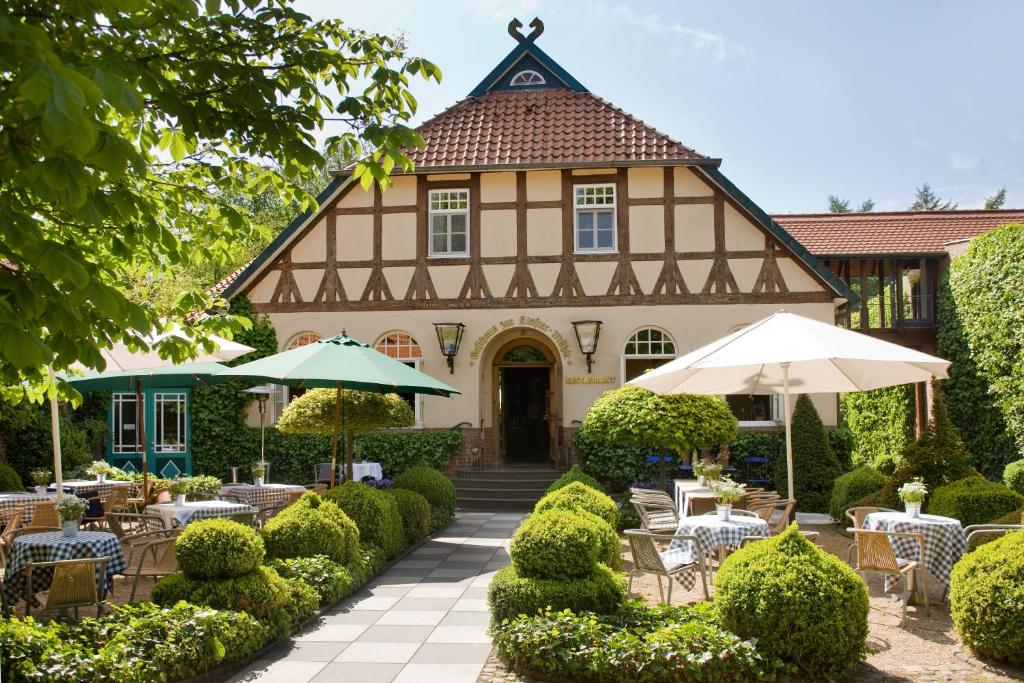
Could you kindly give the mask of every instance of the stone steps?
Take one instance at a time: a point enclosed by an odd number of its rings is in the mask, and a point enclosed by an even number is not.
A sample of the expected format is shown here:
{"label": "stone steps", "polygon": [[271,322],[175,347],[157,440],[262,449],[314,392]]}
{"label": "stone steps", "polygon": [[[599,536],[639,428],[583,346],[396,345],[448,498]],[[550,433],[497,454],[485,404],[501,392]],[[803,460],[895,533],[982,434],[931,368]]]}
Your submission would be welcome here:
{"label": "stone steps", "polygon": [[459,509],[486,511],[512,511],[529,512],[550,486],[562,473],[552,468],[528,467],[508,467],[494,470],[459,470],[453,480],[456,490]]}

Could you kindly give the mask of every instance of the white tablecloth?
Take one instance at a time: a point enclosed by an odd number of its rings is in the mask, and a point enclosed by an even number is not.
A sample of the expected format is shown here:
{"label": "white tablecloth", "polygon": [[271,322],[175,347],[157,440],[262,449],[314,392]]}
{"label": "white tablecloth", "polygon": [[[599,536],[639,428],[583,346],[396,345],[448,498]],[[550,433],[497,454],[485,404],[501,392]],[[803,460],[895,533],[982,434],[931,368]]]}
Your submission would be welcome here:
{"label": "white tablecloth", "polygon": [[700,484],[697,480],[687,479],[674,479],[675,489],[675,503],[680,516],[684,517],[690,514],[690,499],[695,497],[708,498],[714,497],[709,488]]}
{"label": "white tablecloth", "polygon": [[246,504],[217,500],[209,501],[190,501],[181,506],[171,503],[156,504],[147,506],[146,511],[158,514],[163,518],[165,527],[170,528],[176,524],[185,525],[192,521],[217,517],[228,517],[239,513],[256,512],[253,508]]}
{"label": "white tablecloth", "polygon": [[383,474],[381,464],[374,462],[362,462],[360,463],[353,463],[353,481],[360,482],[364,476],[371,476],[377,479],[383,479]]}

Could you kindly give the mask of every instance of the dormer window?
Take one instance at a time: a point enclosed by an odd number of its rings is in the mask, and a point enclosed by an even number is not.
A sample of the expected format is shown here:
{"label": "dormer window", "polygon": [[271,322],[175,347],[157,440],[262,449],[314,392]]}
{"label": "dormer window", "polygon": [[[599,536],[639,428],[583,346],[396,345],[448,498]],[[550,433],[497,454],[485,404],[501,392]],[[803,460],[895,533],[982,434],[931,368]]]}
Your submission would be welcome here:
{"label": "dormer window", "polygon": [[516,87],[519,86],[531,86],[544,85],[546,82],[543,76],[535,70],[523,70],[514,75],[510,82],[510,86]]}

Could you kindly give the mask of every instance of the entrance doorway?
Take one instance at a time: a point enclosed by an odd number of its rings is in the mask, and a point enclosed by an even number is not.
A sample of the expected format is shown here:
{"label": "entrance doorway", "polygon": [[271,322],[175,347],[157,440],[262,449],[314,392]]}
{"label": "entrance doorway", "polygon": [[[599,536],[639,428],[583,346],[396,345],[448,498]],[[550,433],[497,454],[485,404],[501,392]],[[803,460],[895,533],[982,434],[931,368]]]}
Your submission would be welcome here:
{"label": "entrance doorway", "polygon": [[550,443],[548,422],[549,382],[549,367],[522,367],[508,366],[500,368],[501,440],[505,463],[513,464],[543,463],[549,459]]}

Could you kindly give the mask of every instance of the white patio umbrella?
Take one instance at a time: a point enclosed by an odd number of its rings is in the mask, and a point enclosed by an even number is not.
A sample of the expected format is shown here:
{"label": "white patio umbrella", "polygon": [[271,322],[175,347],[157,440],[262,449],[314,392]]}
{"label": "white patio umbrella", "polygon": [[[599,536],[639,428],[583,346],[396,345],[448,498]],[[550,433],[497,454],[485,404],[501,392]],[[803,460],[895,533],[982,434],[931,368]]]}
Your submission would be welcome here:
{"label": "white patio umbrella", "polygon": [[662,394],[684,393],[699,394],[739,394],[756,395],[779,394],[784,395],[788,485],[788,497],[793,498],[794,478],[790,430],[791,416],[790,392],[807,393],[855,392],[946,377],[949,361],[856,332],[783,311],[762,320],[674,360],[630,381],[634,385]]}

